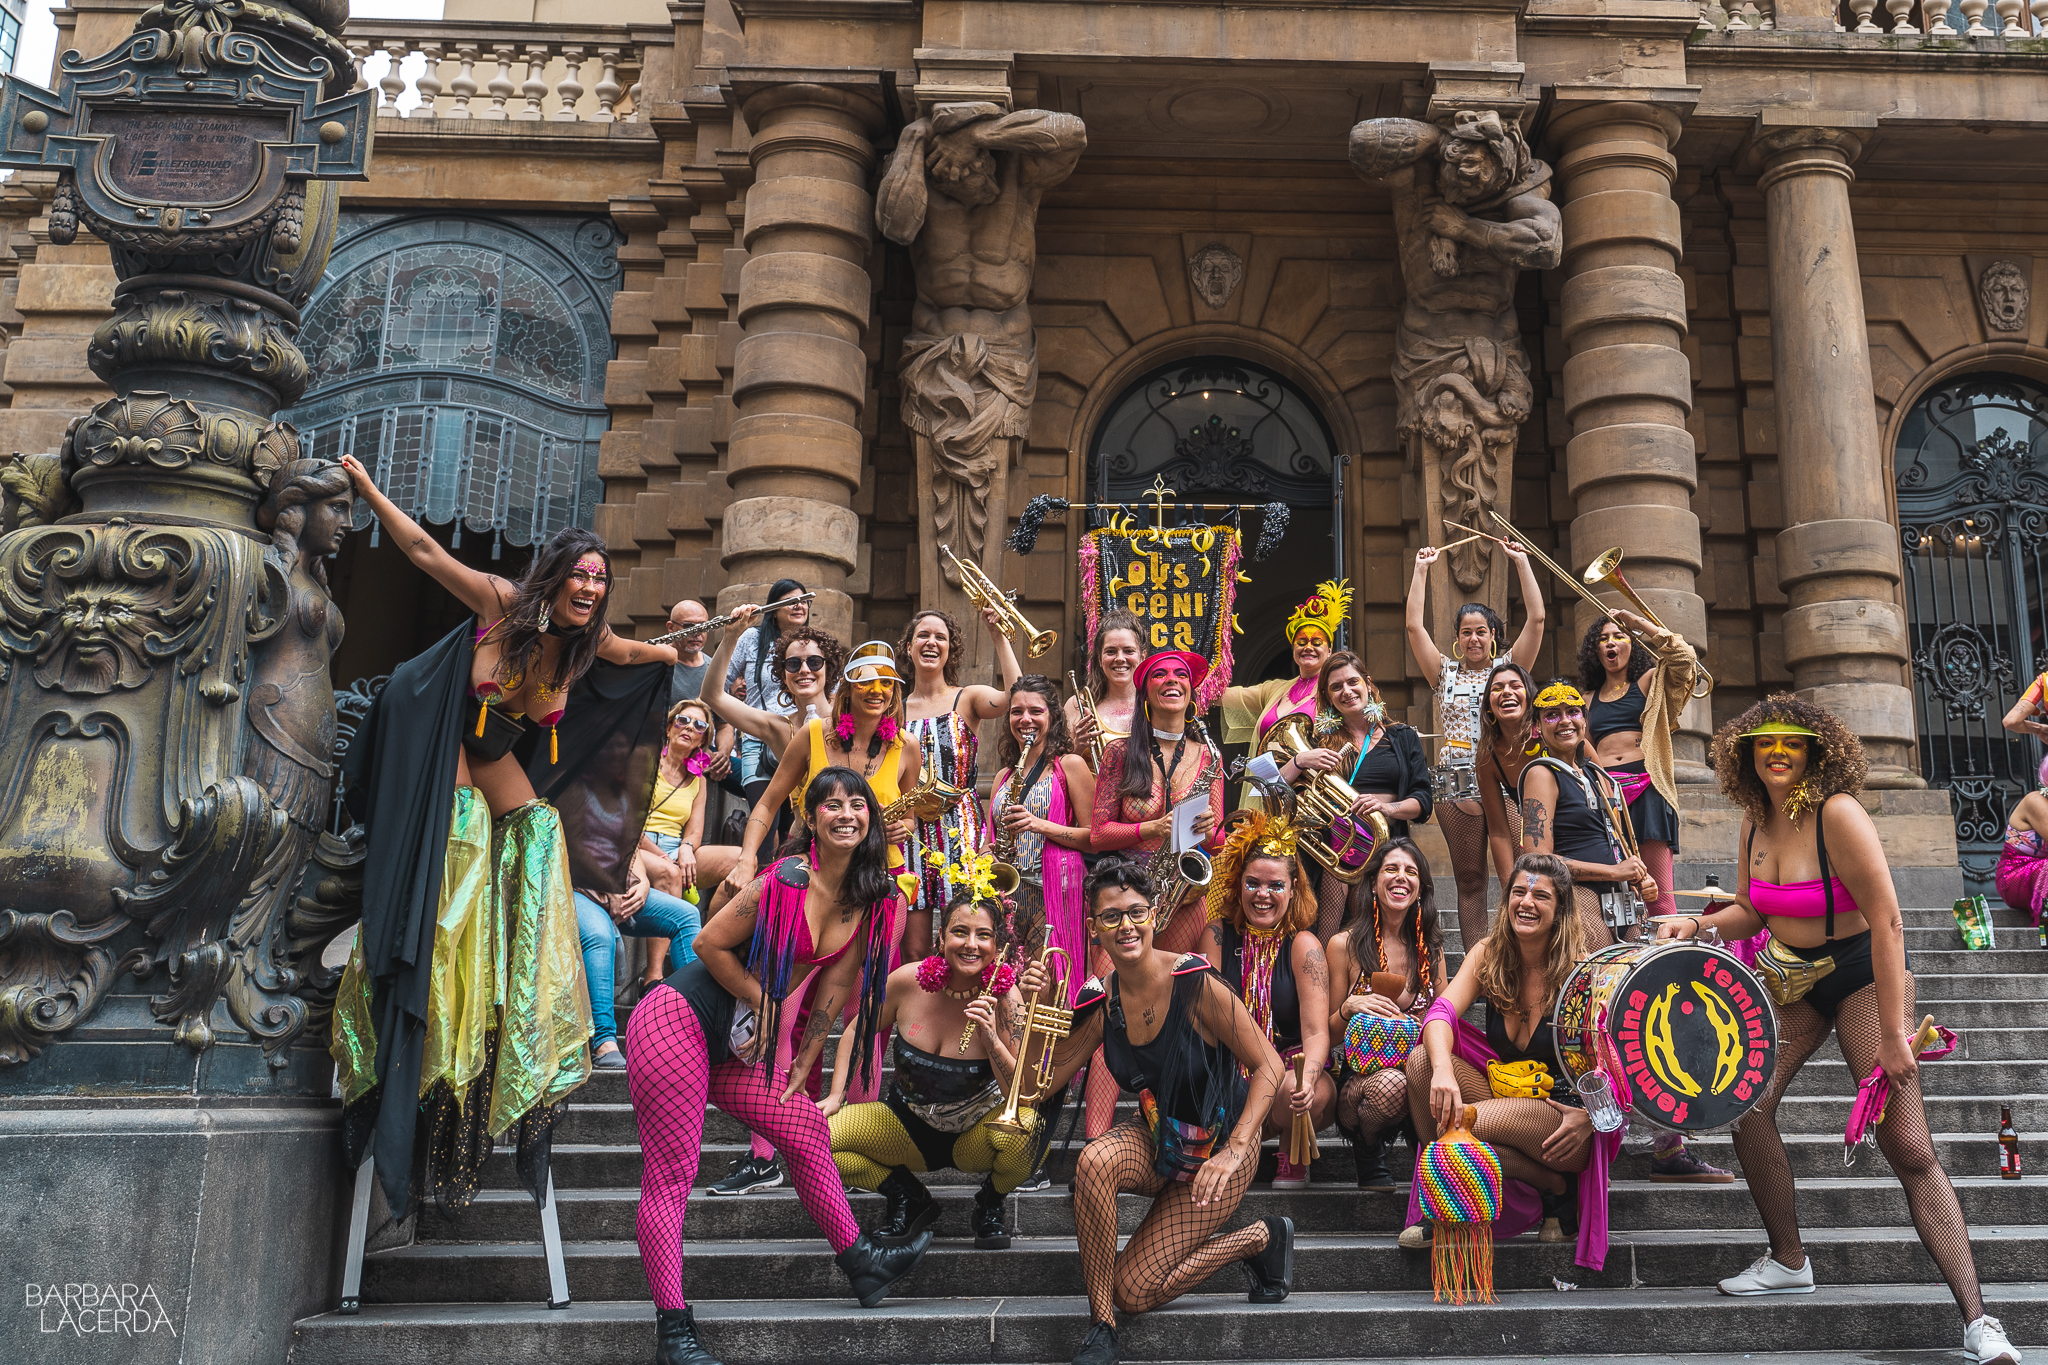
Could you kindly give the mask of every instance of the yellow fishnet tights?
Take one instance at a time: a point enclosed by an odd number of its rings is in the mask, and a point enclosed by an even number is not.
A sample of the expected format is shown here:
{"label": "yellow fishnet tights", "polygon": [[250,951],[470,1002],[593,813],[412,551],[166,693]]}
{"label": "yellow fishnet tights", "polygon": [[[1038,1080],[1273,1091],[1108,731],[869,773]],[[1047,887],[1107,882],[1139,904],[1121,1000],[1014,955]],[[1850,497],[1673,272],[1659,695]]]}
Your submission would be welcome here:
{"label": "yellow fishnet tights", "polygon": [[[875,1102],[845,1106],[829,1119],[833,1159],[843,1179],[859,1188],[876,1191],[898,1165],[920,1175],[928,1171],[922,1152],[888,1104]],[[996,1111],[954,1139],[951,1167],[965,1173],[987,1173],[996,1192],[1007,1196],[1033,1171],[1038,1113],[1020,1109],[1020,1118],[1032,1126],[1023,1134],[1008,1134],[988,1126]]]}

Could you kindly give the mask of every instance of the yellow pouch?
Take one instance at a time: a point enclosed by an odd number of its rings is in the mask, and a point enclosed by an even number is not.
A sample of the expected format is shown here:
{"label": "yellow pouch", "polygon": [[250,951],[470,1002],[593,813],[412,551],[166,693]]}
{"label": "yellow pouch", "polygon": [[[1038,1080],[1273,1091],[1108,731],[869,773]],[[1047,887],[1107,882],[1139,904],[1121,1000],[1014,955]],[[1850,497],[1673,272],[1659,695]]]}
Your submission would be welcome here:
{"label": "yellow pouch", "polygon": [[1833,971],[1836,965],[1830,955],[1810,962],[1783,945],[1774,936],[1768,938],[1765,947],[1757,956],[1756,965],[1773,1000],[1780,1005],[1788,1005],[1802,999],[1818,981]]}
{"label": "yellow pouch", "polygon": [[1549,1072],[1542,1062],[1533,1059],[1507,1064],[1491,1061],[1487,1066],[1487,1075],[1493,1098],[1524,1098],[1541,1099],[1548,1098],[1552,1092],[1553,1082]]}

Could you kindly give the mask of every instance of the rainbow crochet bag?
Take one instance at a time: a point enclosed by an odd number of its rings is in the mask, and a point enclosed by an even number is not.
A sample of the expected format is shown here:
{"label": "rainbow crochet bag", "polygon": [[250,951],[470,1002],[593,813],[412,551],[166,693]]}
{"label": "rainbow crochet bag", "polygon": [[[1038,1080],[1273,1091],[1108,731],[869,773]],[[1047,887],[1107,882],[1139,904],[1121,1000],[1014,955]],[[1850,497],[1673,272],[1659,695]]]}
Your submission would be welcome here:
{"label": "rainbow crochet bag", "polygon": [[1363,1076],[1382,1069],[1398,1069],[1404,1066],[1410,1054],[1419,1041],[1420,1025],[1412,1016],[1391,1017],[1362,1012],[1350,1018],[1343,1039],[1337,1047],[1335,1060],[1342,1071]]}
{"label": "rainbow crochet bag", "polygon": [[1432,1278],[1435,1301],[1461,1305],[1468,1302],[1495,1302],[1493,1262],[1493,1223],[1497,1220],[1502,1203],[1503,1175],[1498,1155],[1469,1131],[1477,1110],[1466,1105],[1456,1125],[1422,1148],[1414,1175],[1421,1212],[1434,1224]]}

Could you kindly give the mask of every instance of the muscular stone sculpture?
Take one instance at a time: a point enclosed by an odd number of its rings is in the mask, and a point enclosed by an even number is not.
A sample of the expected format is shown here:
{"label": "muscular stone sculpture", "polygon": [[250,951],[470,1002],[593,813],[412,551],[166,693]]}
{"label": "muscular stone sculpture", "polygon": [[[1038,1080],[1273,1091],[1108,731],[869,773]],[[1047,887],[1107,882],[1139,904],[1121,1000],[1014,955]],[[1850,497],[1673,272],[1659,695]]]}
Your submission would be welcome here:
{"label": "muscular stone sculpture", "polygon": [[1004,114],[996,104],[943,104],[904,129],[876,196],[876,222],[886,238],[910,247],[918,295],[901,365],[903,419],[915,436],[921,483],[930,488],[933,533],[924,544],[928,586],[939,542],[985,564],[991,486],[1003,477],[1027,427],[1036,381],[1035,341],[1027,301],[1036,262],[1035,219],[1044,191],[1070,175],[1087,143],[1084,125],[1071,115],[1037,109]]}
{"label": "muscular stone sculpture", "polygon": [[[1480,527],[1484,509],[1494,507],[1509,468],[1518,430],[1531,411],[1532,388],[1512,302],[1519,270],[1555,268],[1561,259],[1561,214],[1549,200],[1549,166],[1531,156],[1518,126],[1493,112],[1458,111],[1450,127],[1394,117],[1357,123],[1350,136],[1350,160],[1361,175],[1390,187],[1406,296],[1393,367],[1399,434],[1420,443],[1442,519]],[[1468,594],[1482,588],[1490,561],[1490,542],[1479,540],[1451,553],[1451,575]]]}

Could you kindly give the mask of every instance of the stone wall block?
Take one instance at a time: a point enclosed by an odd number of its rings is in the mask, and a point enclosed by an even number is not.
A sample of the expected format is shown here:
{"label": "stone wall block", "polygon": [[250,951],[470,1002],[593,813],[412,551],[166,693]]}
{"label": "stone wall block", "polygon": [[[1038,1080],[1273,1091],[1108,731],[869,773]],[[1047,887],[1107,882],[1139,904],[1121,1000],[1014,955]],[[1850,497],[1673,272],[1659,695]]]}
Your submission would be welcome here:
{"label": "stone wall block", "polygon": [[1805,522],[1785,529],[1777,535],[1778,582],[1787,592],[1814,580],[1844,575],[1876,577],[1895,584],[1903,578],[1897,529],[1889,523],[1852,519]]}
{"label": "stone wall block", "polygon": [[15,309],[22,312],[107,314],[112,311],[113,292],[118,280],[112,265],[57,265],[37,263],[21,269]]}
{"label": "stone wall block", "polygon": [[[1832,712],[1861,738],[1886,741],[1891,745],[1917,749],[1918,734],[1915,722],[1912,693],[1903,686],[1871,682],[1824,684],[1797,688],[1797,695]],[[1944,819],[1942,823],[1953,836],[1953,819]]]}
{"label": "stone wall block", "polygon": [[745,337],[736,348],[732,393],[743,405],[750,392],[765,388],[812,390],[842,398],[852,405],[849,417],[861,407],[867,391],[866,359],[859,346],[839,338],[806,332],[773,331]]}
{"label": "stone wall block", "polygon": [[852,573],[858,564],[859,518],[851,509],[803,497],[767,496],[736,500],[726,508],[723,523],[723,561],[729,566],[740,557],[786,555],[801,559],[822,559],[837,563],[846,574]]}
{"label": "stone wall block", "polygon": [[750,325],[762,311],[773,309],[813,309],[842,319],[851,327],[846,339],[856,341],[869,320],[872,280],[862,264],[833,256],[794,252],[780,252],[750,258],[742,270],[738,321]]}
{"label": "stone wall block", "polygon": [[1665,193],[1649,189],[1599,191],[1574,199],[1563,207],[1564,251],[1567,268],[1583,252],[1622,246],[1648,247],[1667,253],[1675,260],[1683,253],[1681,215],[1677,204]]}
{"label": "stone wall block", "polygon": [[1684,284],[1671,270],[1655,266],[1617,265],[1582,271],[1564,282],[1561,301],[1564,319],[1561,336],[1568,345],[1591,328],[1614,323],[1647,322],[1668,325],[1681,335],[1688,331]]}
{"label": "stone wall block", "polygon": [[1878,676],[1851,661],[1881,660],[1890,679],[1896,679],[1896,665],[1907,658],[1905,609],[1893,602],[1861,598],[1842,598],[1788,607],[1782,618],[1785,658],[1798,678],[1803,664],[1823,663],[1836,675],[1828,681],[1849,681],[1847,675]]}
{"label": "stone wall block", "polygon": [[1567,446],[1567,487],[1573,498],[1583,501],[1587,494],[1604,484],[1661,479],[1672,485],[1671,500],[1683,501],[1697,485],[1697,463],[1692,438],[1687,430],[1661,423],[1620,423],[1593,429],[1571,439]]}
{"label": "stone wall block", "polygon": [[1639,503],[1581,511],[1572,524],[1571,554],[1567,566],[1579,572],[1607,547],[1622,546],[1626,556],[1625,571],[1633,586],[1640,586],[1627,565],[1652,562],[1678,566],[1696,576],[1704,562],[1697,521],[1688,504],[1673,506]]}
{"label": "stone wall block", "polygon": [[1567,411],[1576,419],[1580,410],[1593,403],[1621,400],[1653,400],[1674,404],[1681,413],[1690,410],[1692,399],[1691,368],[1682,350],[1674,346],[1650,344],[1620,344],[1603,346],[1574,355],[1565,362],[1564,375]]}
{"label": "stone wall block", "polygon": [[836,479],[849,493],[861,485],[864,446],[857,430],[833,419],[783,413],[765,413],[742,418],[734,423],[728,447],[727,470],[729,478],[774,473],[818,474]]}

